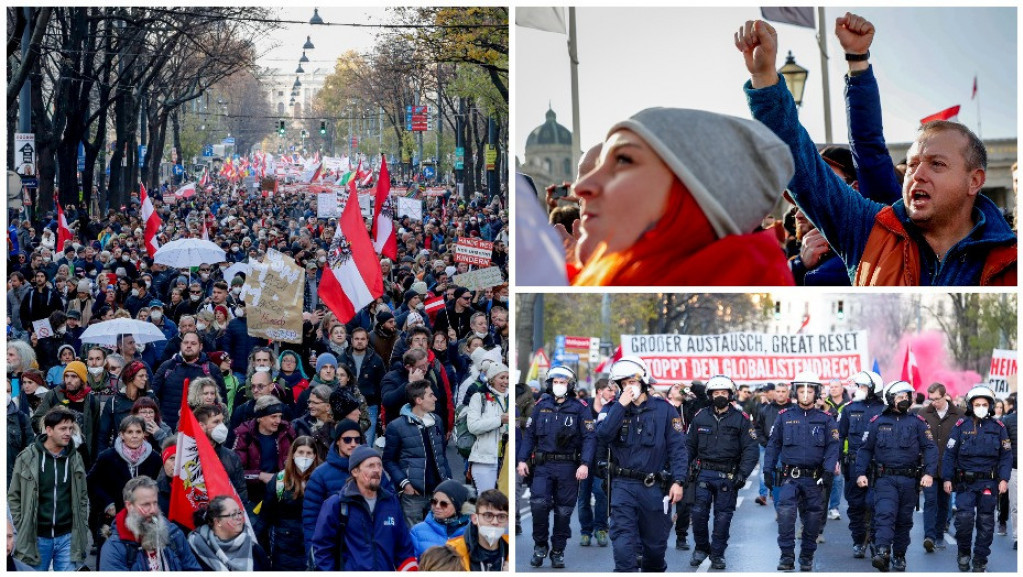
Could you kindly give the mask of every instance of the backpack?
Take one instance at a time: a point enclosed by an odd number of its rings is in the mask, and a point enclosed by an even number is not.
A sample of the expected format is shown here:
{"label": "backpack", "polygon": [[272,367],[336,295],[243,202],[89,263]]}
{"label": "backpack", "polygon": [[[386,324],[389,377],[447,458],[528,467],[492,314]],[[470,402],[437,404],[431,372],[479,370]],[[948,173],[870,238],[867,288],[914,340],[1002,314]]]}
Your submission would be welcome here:
{"label": "backpack", "polygon": [[[477,436],[469,431],[467,422],[470,403],[466,402],[458,407],[455,412],[455,422],[453,430],[453,435],[455,438],[455,445],[458,452],[464,459],[468,459],[477,440]],[[474,396],[482,393],[476,392]]]}

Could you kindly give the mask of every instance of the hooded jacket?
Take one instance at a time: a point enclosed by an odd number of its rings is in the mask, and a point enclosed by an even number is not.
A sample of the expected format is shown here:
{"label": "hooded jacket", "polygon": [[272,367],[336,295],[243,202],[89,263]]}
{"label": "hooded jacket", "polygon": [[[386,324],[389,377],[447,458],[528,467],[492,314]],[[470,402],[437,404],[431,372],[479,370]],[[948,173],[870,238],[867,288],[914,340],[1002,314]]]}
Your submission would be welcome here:
{"label": "hooded jacket", "polygon": [[[401,491],[409,483],[421,495],[428,495],[442,481],[453,477],[445,453],[444,432],[440,427],[440,422],[436,415],[430,413],[421,418],[413,413],[410,404],[405,404],[401,410],[401,416],[390,423],[386,431],[386,442],[382,458],[388,474]],[[429,461],[428,452],[432,454],[435,469],[432,473],[434,482],[434,486],[427,486],[431,473],[427,470]],[[430,448],[426,447],[423,434],[425,428],[430,440]]]}
{"label": "hooded jacket", "polygon": [[[332,496],[325,502],[318,517],[312,541],[315,569],[321,571],[403,571],[418,567],[415,555],[410,531],[405,523],[400,501],[393,491],[381,485],[378,491],[376,505],[371,513],[355,482],[346,482],[343,489]],[[338,520],[343,502],[347,507],[347,521],[344,533],[340,533]]]}
{"label": "hooded jacket", "polygon": [[500,444],[505,428],[501,421],[501,416],[507,412],[509,394],[502,397],[489,387],[473,395],[469,402],[467,421],[467,426],[470,433],[476,435],[476,441],[472,448],[468,461],[476,463],[497,465],[500,456],[499,452]]}
{"label": "hooded jacket", "polygon": [[32,431],[30,420],[22,410],[12,401],[7,404],[7,487],[9,488],[12,480],[15,463],[19,453],[33,442],[35,437]]}
{"label": "hooded jacket", "polygon": [[415,555],[418,559],[428,549],[435,546],[443,546],[450,540],[459,537],[465,533],[471,523],[468,515],[460,514],[453,518],[451,523],[442,523],[436,520],[431,510],[423,521],[412,526],[411,533]]}
{"label": "hooded jacket", "polygon": [[306,486],[302,508],[302,519],[303,531],[307,552],[311,544],[312,537],[316,527],[316,522],[322,506],[329,496],[340,490],[350,476],[348,457],[341,456],[335,444],[329,448],[326,461],[314,470]]}
{"label": "hooded jacket", "polygon": [[[76,414],[76,419],[82,430],[83,444],[77,449],[83,453],[85,466],[89,464],[95,459],[99,452],[99,430],[101,405],[98,395],[94,392],[90,392],[85,396],[83,409],[81,414]],[[47,411],[58,405],[67,405],[68,401],[64,385],[48,391],[33,415],[33,420],[36,424],[38,429],[42,430],[42,421]]]}
{"label": "hooded jacket", "polygon": [[[102,546],[99,571],[119,571],[146,572],[150,570],[146,553],[142,551],[136,537],[126,527],[127,510],[121,510],[116,516],[111,535]],[[182,532],[175,524],[164,519],[169,531],[170,541],[160,552],[164,566],[169,571],[198,571],[202,570]]]}
{"label": "hooded jacket", "polygon": [[70,483],[71,502],[62,506],[70,509],[71,521],[71,562],[84,563],[88,549],[88,521],[89,501],[84,462],[73,441],[58,457],[54,457],[44,446],[46,435],[42,434],[36,437],[35,442],[19,454],[16,461],[8,494],[8,505],[17,530],[14,556],[33,567],[41,562],[38,546],[38,518],[43,517],[56,519],[58,512],[52,497],[53,488],[41,486],[41,481],[56,474],[57,481]]}

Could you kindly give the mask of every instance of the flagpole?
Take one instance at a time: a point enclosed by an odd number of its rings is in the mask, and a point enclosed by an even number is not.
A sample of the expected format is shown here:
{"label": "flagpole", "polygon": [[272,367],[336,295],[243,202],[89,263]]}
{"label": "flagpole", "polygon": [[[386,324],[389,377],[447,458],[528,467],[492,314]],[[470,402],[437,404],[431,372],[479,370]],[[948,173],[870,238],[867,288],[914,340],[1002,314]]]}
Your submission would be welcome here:
{"label": "flagpole", "polygon": [[976,89],[977,84],[977,80],[975,75],[975,83],[974,98],[976,102],[977,114],[977,135],[980,140],[983,140],[982,133],[981,115],[980,110],[981,110],[979,100],[979,90]]}
{"label": "flagpole", "polygon": [[570,61],[571,93],[573,118],[572,143],[571,157],[573,170],[578,166],[581,150],[580,121],[579,100],[577,43],[575,7],[569,7],[569,32],[568,49]]}
{"label": "flagpole", "polygon": [[825,139],[825,143],[830,145],[833,141],[832,132],[830,94],[828,55],[827,50],[827,38],[825,28],[825,19],[824,6],[818,7],[818,42],[820,50],[822,71]]}

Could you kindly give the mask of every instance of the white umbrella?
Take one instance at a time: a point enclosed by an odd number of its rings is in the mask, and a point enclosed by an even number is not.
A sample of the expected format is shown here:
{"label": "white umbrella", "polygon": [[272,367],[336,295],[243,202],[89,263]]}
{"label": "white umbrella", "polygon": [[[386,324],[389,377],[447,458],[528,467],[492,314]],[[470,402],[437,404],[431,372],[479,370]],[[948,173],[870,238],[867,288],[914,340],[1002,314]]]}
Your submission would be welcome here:
{"label": "white umbrella", "polygon": [[192,238],[185,238],[172,241],[160,247],[154,255],[154,262],[176,268],[183,268],[207,264],[214,264],[226,261],[225,251],[211,241]]}
{"label": "white umbrella", "polygon": [[81,341],[85,343],[116,346],[118,337],[125,335],[130,335],[134,336],[136,343],[141,344],[167,340],[165,336],[157,326],[149,322],[133,319],[119,318],[90,325],[81,335]]}

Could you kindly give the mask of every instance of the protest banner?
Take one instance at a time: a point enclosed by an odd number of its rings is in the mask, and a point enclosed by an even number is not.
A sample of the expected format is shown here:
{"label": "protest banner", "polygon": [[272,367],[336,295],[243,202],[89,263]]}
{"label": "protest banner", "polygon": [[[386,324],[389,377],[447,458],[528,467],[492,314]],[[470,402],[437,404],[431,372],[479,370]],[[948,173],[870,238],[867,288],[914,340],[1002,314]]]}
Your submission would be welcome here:
{"label": "protest banner", "polygon": [[341,214],[341,208],[338,202],[338,197],[335,191],[316,193],[317,201],[317,218],[339,218]]}
{"label": "protest banner", "polygon": [[1016,392],[1017,384],[1017,351],[1000,349],[993,349],[987,384],[993,391],[998,399],[1006,398],[1011,393]]}
{"label": "protest banner", "polygon": [[493,246],[492,242],[466,237],[460,237],[456,242],[454,262],[462,262],[477,266],[486,267],[490,266]]}
{"label": "protest banner", "polygon": [[398,219],[407,216],[413,220],[422,222],[423,205],[422,200],[411,198],[399,197],[397,198],[398,204]]}
{"label": "protest banner", "polygon": [[452,280],[455,285],[469,289],[474,291],[501,284],[504,282],[500,269],[497,267],[487,267],[465,273],[455,275]]}
{"label": "protest banner", "polygon": [[290,257],[270,248],[262,262],[250,262],[251,272],[247,277],[241,295],[246,304],[248,334],[251,336],[294,343],[302,343],[302,311],[305,283],[305,271]]}
{"label": "protest banner", "polygon": [[54,331],[48,319],[40,319],[32,322],[33,330],[37,338],[48,338],[54,336]]}
{"label": "protest banner", "polygon": [[725,374],[738,383],[754,383],[790,381],[801,371],[813,371],[823,380],[835,378],[844,379],[859,371],[869,369],[867,331],[849,331],[826,334],[774,334],[746,332],[710,335],[688,335],[666,334],[642,335],[621,335],[622,355],[637,355],[645,360],[653,377],[663,384],[698,379],[705,380],[714,375]]}

